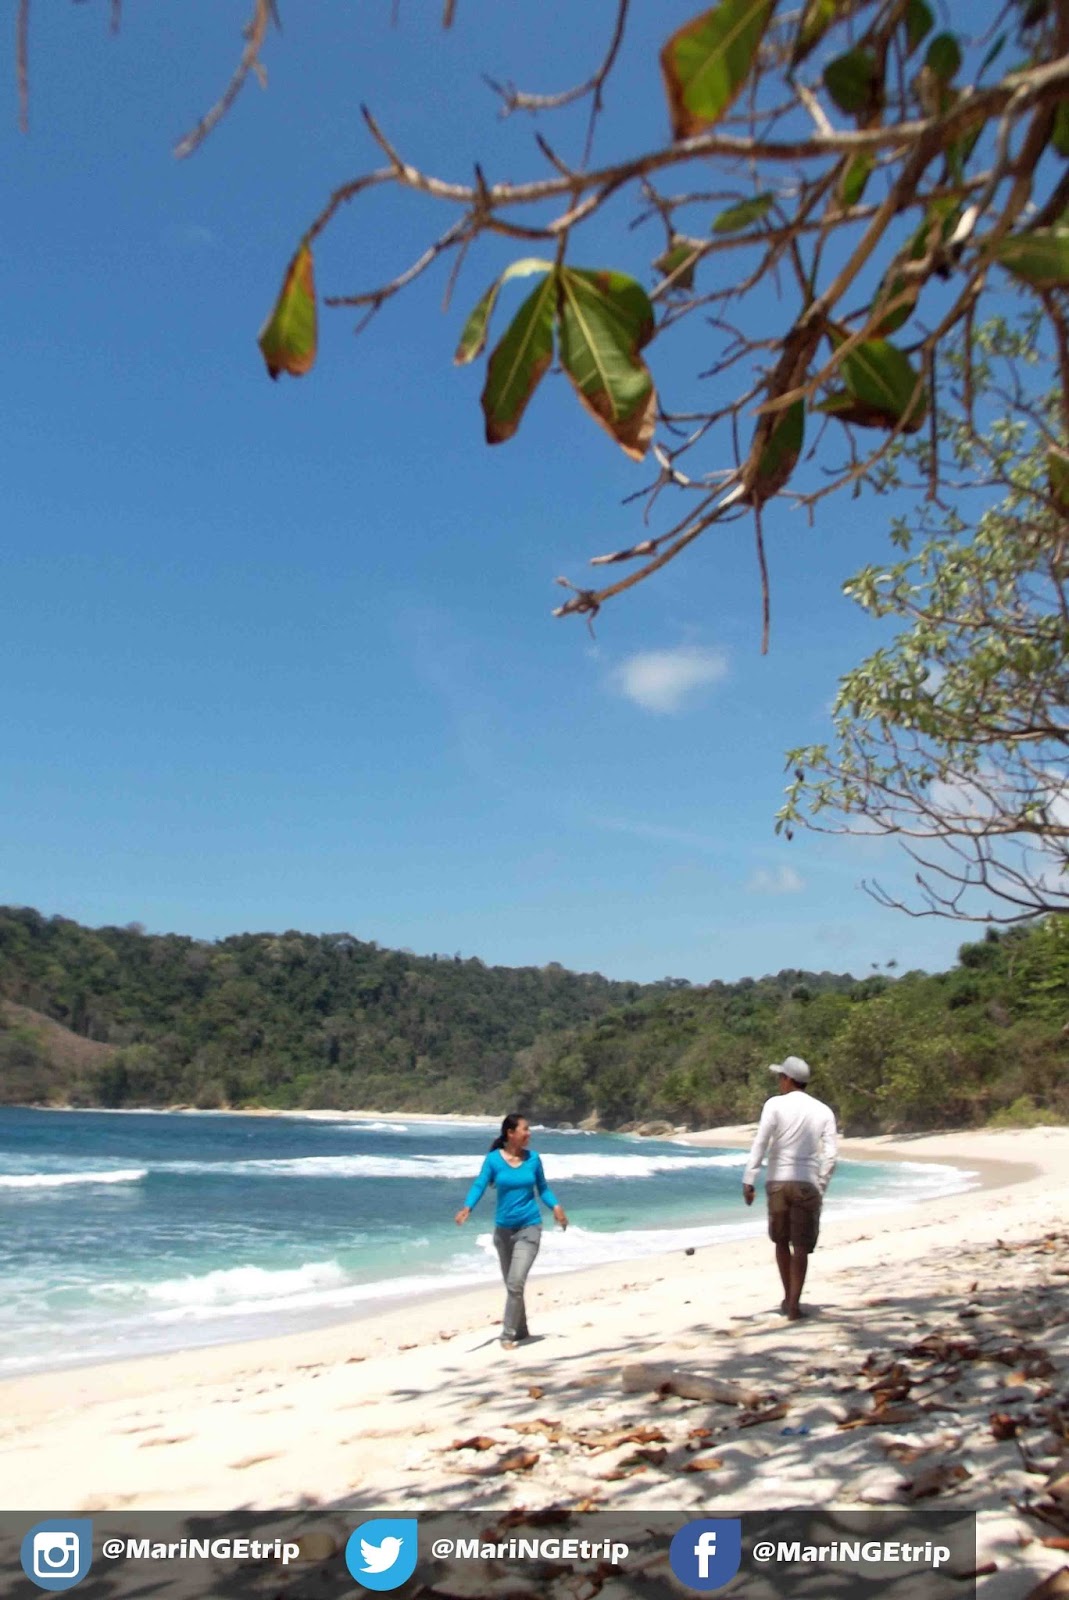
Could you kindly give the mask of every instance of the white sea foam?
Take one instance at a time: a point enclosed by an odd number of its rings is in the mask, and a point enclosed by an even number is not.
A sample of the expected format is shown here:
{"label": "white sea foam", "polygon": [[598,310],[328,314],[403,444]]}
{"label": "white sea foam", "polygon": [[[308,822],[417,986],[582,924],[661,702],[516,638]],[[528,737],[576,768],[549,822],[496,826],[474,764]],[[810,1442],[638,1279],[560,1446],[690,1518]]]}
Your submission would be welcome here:
{"label": "white sea foam", "polygon": [[152,1302],[193,1308],[222,1306],[231,1311],[236,1305],[245,1304],[262,1308],[267,1302],[297,1302],[308,1291],[334,1290],[348,1283],[348,1276],[335,1260],[306,1263],[296,1268],[270,1269],[252,1265],[245,1265],[135,1286]]}
{"label": "white sea foam", "polygon": [[[455,1180],[471,1180],[477,1174],[482,1158],[480,1153],[469,1155],[437,1155],[397,1157],[356,1155],[250,1159],[223,1163],[181,1162],[162,1163],[160,1170],[187,1173],[216,1173],[270,1176],[346,1178],[355,1177]],[[672,1155],[595,1155],[555,1153],[544,1158],[549,1182],[620,1177],[635,1179],[651,1177],[661,1173],[744,1164],[745,1156]]]}
{"label": "white sea foam", "polygon": [[351,1119],[346,1121],[344,1125],[354,1131],[369,1132],[407,1133],[411,1131],[407,1124],[382,1121],[363,1121]]}
{"label": "white sea foam", "polygon": [[39,1188],[54,1188],[82,1184],[112,1184],[137,1182],[147,1177],[147,1168],[46,1173],[38,1172],[19,1174],[0,1174],[0,1188],[26,1189]]}

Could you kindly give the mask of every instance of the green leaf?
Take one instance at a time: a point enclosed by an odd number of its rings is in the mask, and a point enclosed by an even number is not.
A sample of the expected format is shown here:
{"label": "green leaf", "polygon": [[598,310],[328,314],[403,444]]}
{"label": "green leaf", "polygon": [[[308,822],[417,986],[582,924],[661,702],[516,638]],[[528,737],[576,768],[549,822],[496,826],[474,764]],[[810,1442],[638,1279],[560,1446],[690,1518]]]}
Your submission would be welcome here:
{"label": "green leaf", "polygon": [[789,64],[793,70],[809,55],[835,21],[839,0],[807,0],[798,29]]}
{"label": "green leaf", "polygon": [[317,345],[317,313],[312,250],[303,241],[288,266],[281,289],[271,313],[260,332],[258,342],[270,377],[274,380],[283,372],[296,376],[305,375],[315,363]]}
{"label": "green leaf", "polygon": [[633,460],[643,459],[652,437],[656,410],[656,393],[651,376],[639,352],[654,334],[653,308],[645,291],[636,280],[617,272],[561,268],[558,302],[560,358],[583,405]]}
{"label": "green leaf", "polygon": [[957,226],[962,210],[960,201],[952,196],[944,196],[929,203],[923,220],[910,241],[908,252],[911,259],[920,260],[931,252],[938,254],[939,246],[949,240]]}
{"label": "green leaf", "polygon": [[550,272],[521,305],[508,329],[490,356],[481,402],[486,424],[486,439],[489,444],[504,442],[516,433],[527,403],[552,360],[556,280],[556,272]]}
{"label": "green leaf", "polygon": [[949,33],[943,33],[936,36],[929,45],[925,63],[935,77],[945,84],[952,80],[960,69],[962,61],[962,53],[956,36]]}
{"label": "green leaf", "polygon": [[749,487],[749,503],[762,503],[780,491],[788,480],[799,458],[804,441],[805,403],[800,398],[783,411],[764,416],[758,424],[757,439],[764,435],[755,475]]}
{"label": "green leaf", "polygon": [[926,0],[908,0],[904,22],[906,35],[907,54],[912,54],[934,26],[934,15]]}
{"label": "green leaf", "polygon": [[874,166],[873,158],[865,152],[860,152],[849,161],[840,179],[839,186],[839,198],[844,206],[850,207],[858,203],[862,196]]}
{"label": "green leaf", "polygon": [[538,258],[525,258],[511,264],[489,288],[473,310],[465,324],[454,358],[455,365],[469,364],[481,354],[486,345],[490,321],[501,287],[511,279],[552,270],[552,263]]}
{"label": "green leaf", "polygon": [[687,138],[715,124],[729,109],[747,81],[775,6],[775,0],[721,0],[720,4],[684,25],[671,36],[661,51],[661,64],[675,140]]}
{"label": "green leaf", "polygon": [[880,83],[876,59],[871,51],[856,48],[830,61],[824,69],[823,80],[827,91],[838,108],[848,115],[857,116],[867,113],[872,107],[878,96]]}
{"label": "green leaf", "polygon": [[874,325],[874,332],[882,337],[894,332],[906,322],[912,314],[919,296],[920,286],[917,281],[907,279],[900,273],[895,273],[886,280],[886,291],[881,287],[873,306],[884,298],[887,309],[881,316],[878,324]]}
{"label": "green leaf", "polygon": [[726,209],[717,216],[712,225],[712,233],[720,235],[726,235],[743,231],[753,223],[763,218],[774,204],[775,196],[772,192],[766,192],[738,203]]}
{"label": "green leaf", "polygon": [[995,258],[1012,274],[1032,287],[1042,289],[1061,287],[1069,284],[1069,228],[1036,229],[1004,238],[995,247]]}
{"label": "green leaf", "polygon": [[1050,450],[1047,454],[1049,488],[1051,497],[1063,513],[1069,513],[1069,456],[1060,450]]}
{"label": "green leaf", "polygon": [[652,263],[664,278],[672,278],[671,289],[691,289],[694,282],[694,269],[698,254],[702,247],[701,242],[682,235],[673,234],[669,249]]}
{"label": "green leaf", "polygon": [[945,154],[948,173],[952,181],[959,184],[964,181],[966,164],[978,142],[983,128],[983,124],[978,124],[958,139],[948,144]]}
{"label": "green leaf", "polygon": [[[870,413],[870,421],[865,425],[896,427],[904,417],[904,432],[915,432],[922,425],[928,406],[923,384],[918,388],[918,375],[905,354],[882,337],[863,341],[844,355],[840,368],[849,395]],[[832,332],[832,343],[838,347],[845,337],[839,332]]]}
{"label": "green leaf", "polygon": [[1056,151],[1065,158],[1069,158],[1069,100],[1062,100],[1057,105],[1051,143]]}

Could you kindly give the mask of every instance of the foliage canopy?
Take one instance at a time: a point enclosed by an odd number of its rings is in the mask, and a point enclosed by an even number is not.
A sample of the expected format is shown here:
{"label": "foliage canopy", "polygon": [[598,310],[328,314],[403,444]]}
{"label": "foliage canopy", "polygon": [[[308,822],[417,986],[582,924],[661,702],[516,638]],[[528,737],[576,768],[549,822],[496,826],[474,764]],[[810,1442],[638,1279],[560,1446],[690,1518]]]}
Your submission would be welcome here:
{"label": "foliage canopy", "polygon": [[[308,373],[316,358],[315,259],[338,212],[393,187],[415,194],[445,222],[429,225],[427,247],[388,282],[325,298],[324,305],[360,308],[363,325],[428,272],[451,260],[447,299],[476,245],[505,236],[524,249],[482,296],[459,335],[458,362],[476,361],[489,343],[491,319],[516,279],[538,278],[490,349],[482,398],[486,437],[494,445],[514,437],[532,394],[556,358],[585,411],[636,461],[652,456],[655,474],[640,491],[649,524],[659,517],[662,490],[675,490],[675,505],[657,531],[593,564],[625,563],[629,574],[600,588],[573,585],[558,614],[595,614],[604,601],[666,565],[709,529],[752,512],[762,572],[766,645],[769,615],[760,508],[779,498],[812,512],[827,495],[872,479],[895,442],[939,422],[941,346],[955,330],[969,331],[1011,281],[1039,298],[1055,341],[1063,330],[1052,299],[1069,284],[1069,7],[1064,0],[1006,0],[982,35],[971,36],[972,8],[954,7],[944,28],[928,0],[721,0],[678,26],[646,68],[650,93],[663,99],[666,138],[652,150],[600,149],[602,119],[628,39],[630,0],[612,0],[602,58],[583,82],[551,94],[493,84],[503,114],[539,116],[572,140],[577,105],[588,110],[573,149],[561,149],[540,128],[531,148],[538,167],[521,180],[498,181],[491,147],[468,182],[423,170],[403,157],[370,107],[363,118],[383,161],[338,186],[303,231],[259,340],[270,375]],[[195,151],[261,66],[276,0],[252,0],[241,59],[221,98],[176,147],[182,157]],[[661,395],[648,348],[675,326],[690,323],[703,379],[692,396]],[[617,258],[590,264],[583,239],[610,204],[621,221]],[[17,70],[26,111],[29,0],[19,0]],[[457,0],[446,0],[441,22],[453,24]],[[781,308],[770,327],[770,291]],[[798,473],[804,457],[820,475]],[[635,241],[648,241],[640,266]]]}

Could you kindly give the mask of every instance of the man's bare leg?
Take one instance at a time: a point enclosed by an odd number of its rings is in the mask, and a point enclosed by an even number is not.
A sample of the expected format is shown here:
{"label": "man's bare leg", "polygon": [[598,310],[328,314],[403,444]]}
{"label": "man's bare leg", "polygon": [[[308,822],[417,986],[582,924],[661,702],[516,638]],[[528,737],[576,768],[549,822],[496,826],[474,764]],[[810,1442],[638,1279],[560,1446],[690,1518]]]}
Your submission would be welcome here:
{"label": "man's bare leg", "polygon": [[789,1261],[789,1286],[787,1292],[787,1320],[798,1320],[802,1315],[800,1308],[800,1300],[807,1273],[809,1255],[795,1246]]}
{"label": "man's bare leg", "polygon": [[775,1249],[777,1265],[780,1275],[784,1293],[784,1299],[780,1309],[786,1311],[789,1307],[791,1292],[791,1252],[789,1244],[776,1244]]}

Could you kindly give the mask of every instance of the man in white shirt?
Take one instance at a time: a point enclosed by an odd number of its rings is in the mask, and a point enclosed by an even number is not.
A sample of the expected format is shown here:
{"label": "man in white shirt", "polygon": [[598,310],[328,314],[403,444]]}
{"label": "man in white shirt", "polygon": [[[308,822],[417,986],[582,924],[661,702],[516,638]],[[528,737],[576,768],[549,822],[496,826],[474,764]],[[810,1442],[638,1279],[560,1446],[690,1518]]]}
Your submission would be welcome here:
{"label": "man in white shirt", "polygon": [[822,1199],[836,1165],[837,1143],[835,1119],[830,1107],[806,1093],[811,1070],[803,1059],[792,1055],[773,1065],[768,1069],[778,1077],[779,1093],[765,1102],[743,1178],[743,1196],[748,1207],[754,1201],[756,1176],[767,1154],[766,1190],[768,1202],[769,1236],[775,1246],[776,1258],[785,1296],[781,1307],[790,1321],[801,1318],[800,1299],[810,1256],[817,1244]]}

